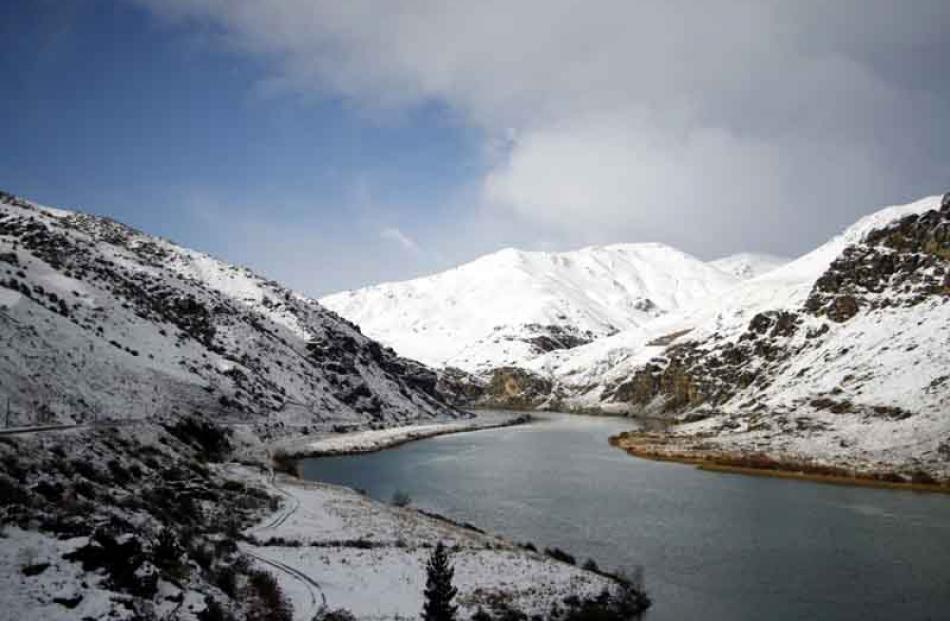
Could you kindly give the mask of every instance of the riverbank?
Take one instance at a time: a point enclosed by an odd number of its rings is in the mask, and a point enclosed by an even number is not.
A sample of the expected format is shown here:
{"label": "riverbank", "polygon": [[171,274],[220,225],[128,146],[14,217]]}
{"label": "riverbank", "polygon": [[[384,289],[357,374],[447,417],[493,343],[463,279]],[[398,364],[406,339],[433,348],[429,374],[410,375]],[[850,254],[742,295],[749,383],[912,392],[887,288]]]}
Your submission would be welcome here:
{"label": "riverbank", "polygon": [[872,466],[860,467],[842,467],[794,456],[774,455],[751,451],[731,452],[712,447],[702,441],[666,434],[641,431],[628,431],[609,437],[609,443],[633,456],[646,459],[695,465],[698,469],[706,471],[807,481],[827,484],[870,487],[921,492],[950,494],[950,481],[939,482],[923,472],[904,472],[876,469]]}
{"label": "riverbank", "polygon": [[255,469],[230,466],[227,475],[254,485],[266,485],[283,498],[280,508],[246,531],[241,549],[274,575],[293,604],[294,618],[309,621],[321,610],[346,609],[358,618],[391,619],[417,617],[421,608],[426,576],[424,566],[433,546],[440,541],[450,549],[462,616],[467,619],[480,607],[490,610],[502,602],[529,615],[545,613],[569,595],[588,597],[617,587],[615,580],[520,546],[506,540],[408,507],[396,507],[372,500],[348,488],[302,480],[282,475],[270,479]]}
{"label": "riverbank", "polygon": [[325,433],[316,437],[310,436],[272,442],[268,446],[274,455],[279,455],[281,460],[294,460],[310,457],[370,453],[418,440],[449,434],[477,431],[529,423],[532,419],[529,414],[489,410],[476,410],[470,419],[421,424],[338,433]]}

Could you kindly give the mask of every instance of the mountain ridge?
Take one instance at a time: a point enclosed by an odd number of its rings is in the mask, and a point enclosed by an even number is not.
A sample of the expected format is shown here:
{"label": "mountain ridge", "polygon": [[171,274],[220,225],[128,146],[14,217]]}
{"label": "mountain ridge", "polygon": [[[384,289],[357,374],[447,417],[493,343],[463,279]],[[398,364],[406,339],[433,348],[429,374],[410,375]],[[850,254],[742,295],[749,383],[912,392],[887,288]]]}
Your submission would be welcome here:
{"label": "mountain ridge", "polygon": [[290,424],[324,428],[335,425],[379,423],[462,415],[443,402],[435,390],[436,375],[420,364],[403,358],[362,335],[358,328],[306,297],[245,269],[146,234],[106,218],[44,207],[2,192],[0,202],[0,339],[5,345],[0,371],[16,422],[82,422],[101,417],[118,418],[163,416],[199,410],[220,416],[279,426]]}
{"label": "mountain ridge", "polygon": [[322,297],[319,302],[360,325],[366,333],[409,356],[438,367],[453,366],[470,372],[521,361],[553,349],[568,349],[632,327],[735,284],[737,279],[687,254],[661,243],[590,246],[579,250],[559,253],[505,249],[437,274],[407,281],[388,283]]}

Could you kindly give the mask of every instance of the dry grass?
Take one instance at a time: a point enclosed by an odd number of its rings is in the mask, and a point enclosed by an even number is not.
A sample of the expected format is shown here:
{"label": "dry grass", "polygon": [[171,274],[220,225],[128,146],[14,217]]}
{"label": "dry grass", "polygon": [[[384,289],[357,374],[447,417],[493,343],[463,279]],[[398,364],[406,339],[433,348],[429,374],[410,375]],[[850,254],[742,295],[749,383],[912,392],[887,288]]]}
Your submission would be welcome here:
{"label": "dry grass", "polygon": [[635,431],[622,433],[609,439],[610,444],[634,456],[652,460],[692,464],[705,471],[773,477],[842,485],[866,486],[927,492],[950,493],[950,480],[938,481],[924,473],[917,472],[905,474],[894,471],[860,471],[804,459],[773,456],[761,452],[735,453],[709,449],[701,444],[689,444],[673,436]]}

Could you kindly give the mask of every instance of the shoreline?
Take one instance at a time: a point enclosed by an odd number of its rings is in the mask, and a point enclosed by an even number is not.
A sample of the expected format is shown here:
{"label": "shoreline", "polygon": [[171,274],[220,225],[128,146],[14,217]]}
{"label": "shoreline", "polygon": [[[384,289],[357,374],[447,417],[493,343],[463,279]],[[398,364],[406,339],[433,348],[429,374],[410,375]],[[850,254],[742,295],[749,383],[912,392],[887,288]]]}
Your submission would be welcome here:
{"label": "shoreline", "polygon": [[[270,475],[264,470],[235,464],[224,466],[229,479],[268,486],[285,499],[279,508],[262,516],[258,523],[245,529],[241,549],[274,574],[295,609],[294,619],[312,619],[323,607],[347,609],[359,618],[415,618],[422,606],[426,562],[434,542],[443,541],[451,549],[459,594],[457,601],[466,618],[501,598],[529,615],[543,614],[566,593],[593,599],[604,589],[624,589],[632,584],[613,574],[566,561],[551,553],[416,506],[399,507],[371,498],[349,487],[282,474]],[[388,592],[388,601],[380,602],[365,598],[365,592]]]}
{"label": "shoreline", "polygon": [[316,439],[304,439],[296,438],[286,445],[275,445],[274,459],[292,460],[296,461],[309,458],[366,454],[397,447],[412,442],[450,434],[465,433],[527,424],[536,421],[530,414],[485,410],[475,414],[475,418],[462,421],[449,421],[431,424],[411,425],[374,430],[364,430],[334,434]]}
{"label": "shoreline", "polygon": [[862,472],[841,467],[812,464],[800,460],[769,457],[761,453],[733,453],[687,447],[657,448],[670,440],[635,432],[625,432],[609,438],[608,443],[634,457],[653,461],[679,463],[695,466],[699,470],[716,473],[775,478],[810,482],[831,485],[874,488],[923,493],[950,494],[950,482],[919,482],[895,479],[901,477],[897,472],[873,471]]}

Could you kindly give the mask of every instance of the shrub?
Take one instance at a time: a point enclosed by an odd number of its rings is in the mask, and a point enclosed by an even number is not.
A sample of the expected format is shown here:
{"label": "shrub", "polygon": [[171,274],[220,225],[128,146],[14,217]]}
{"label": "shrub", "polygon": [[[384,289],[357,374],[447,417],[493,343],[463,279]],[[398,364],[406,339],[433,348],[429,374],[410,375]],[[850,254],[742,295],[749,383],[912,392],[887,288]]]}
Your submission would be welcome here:
{"label": "shrub", "polygon": [[118,590],[132,594],[150,598],[157,592],[157,576],[148,572],[138,572],[143,567],[144,557],[141,544],[135,536],[130,536],[120,543],[111,533],[100,530],[95,533],[88,544],[63,556],[67,560],[81,561],[84,572],[95,571],[101,568],[107,572],[109,584]]}
{"label": "shrub", "polygon": [[219,567],[212,577],[213,583],[223,592],[231,598],[235,598],[237,594],[237,573],[234,567],[229,565],[224,565]]}
{"label": "shrub", "polygon": [[204,596],[205,608],[196,615],[198,621],[230,621],[235,618],[224,609],[222,605],[216,600],[208,596]]}
{"label": "shrub", "polygon": [[183,566],[181,559],[183,551],[176,535],[170,528],[165,528],[160,532],[153,549],[153,560],[156,566],[162,569],[174,577],[180,577],[183,572]]}
{"label": "shrub", "polygon": [[289,454],[283,451],[276,451],[272,458],[275,470],[295,477],[298,477],[297,464],[296,459]]}
{"label": "shrub", "polygon": [[584,570],[597,573],[600,571],[597,564],[595,560],[588,558],[584,563],[582,567]]}
{"label": "shrub", "polygon": [[576,565],[576,561],[575,557],[559,548],[555,547],[553,548],[545,548],[545,554],[550,557],[556,560],[573,565]]}
{"label": "shrub", "polygon": [[223,461],[230,452],[232,448],[229,438],[230,430],[218,426],[209,421],[193,416],[189,416],[180,419],[173,424],[164,426],[167,431],[178,440],[197,449],[201,457],[208,461]]}
{"label": "shrub", "polygon": [[249,577],[249,587],[251,594],[247,618],[250,621],[293,621],[292,609],[285,597],[276,579],[270,574],[264,571],[254,571]]}
{"label": "shrub", "polygon": [[17,504],[23,505],[27,503],[30,495],[15,479],[0,472],[0,506],[5,506]]}
{"label": "shrub", "polygon": [[391,504],[397,507],[408,507],[411,503],[411,499],[410,495],[406,491],[398,490],[393,493],[391,500]]}
{"label": "shrub", "polygon": [[932,485],[937,484],[937,480],[925,471],[921,470],[917,470],[911,474],[911,482],[915,484],[923,484]]}
{"label": "shrub", "polygon": [[50,567],[50,563],[44,562],[40,563],[28,564],[21,567],[21,571],[24,575],[28,577],[32,577],[38,575],[42,573]]}
{"label": "shrub", "polygon": [[356,621],[356,617],[350,611],[340,608],[342,609],[328,610],[321,610],[315,618],[315,621]]}

